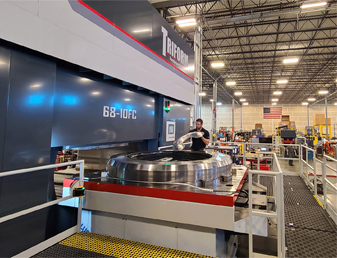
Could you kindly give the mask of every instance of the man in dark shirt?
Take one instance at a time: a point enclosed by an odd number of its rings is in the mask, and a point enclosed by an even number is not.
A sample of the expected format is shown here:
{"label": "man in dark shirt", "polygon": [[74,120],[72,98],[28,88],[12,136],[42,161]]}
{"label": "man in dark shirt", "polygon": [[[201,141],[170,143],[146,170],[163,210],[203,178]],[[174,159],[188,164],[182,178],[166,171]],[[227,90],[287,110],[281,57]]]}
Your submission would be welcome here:
{"label": "man in dark shirt", "polygon": [[192,143],[191,150],[194,151],[203,151],[206,146],[207,145],[208,145],[210,141],[209,138],[210,136],[208,131],[203,128],[202,129],[203,121],[203,120],[199,118],[199,119],[196,120],[196,128],[190,131],[191,132],[203,132],[204,134],[202,137],[198,138],[192,138],[193,145]]}

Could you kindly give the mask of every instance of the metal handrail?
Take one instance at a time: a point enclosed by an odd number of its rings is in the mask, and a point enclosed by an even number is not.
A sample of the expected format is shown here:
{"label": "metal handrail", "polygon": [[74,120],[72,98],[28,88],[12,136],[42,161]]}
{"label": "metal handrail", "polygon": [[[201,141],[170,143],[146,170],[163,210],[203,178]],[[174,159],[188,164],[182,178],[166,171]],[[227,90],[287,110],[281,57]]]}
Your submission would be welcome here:
{"label": "metal handrail", "polygon": [[[84,173],[84,160],[77,160],[79,161],[74,161],[63,163],[42,166],[29,168],[10,171],[0,173],[0,178],[15,175],[33,172],[42,170],[49,169],[71,165],[80,164],[80,176],[79,181],[80,185],[83,185]],[[0,217],[0,223],[28,214],[54,205],[59,203],[76,197],[69,196],[68,196],[52,201],[32,207],[6,216]],[[77,232],[81,232],[81,225],[82,203],[82,198],[79,198],[77,221]],[[49,241],[44,248],[44,249],[52,245],[60,241],[52,242],[47,240],[43,242]],[[69,237],[72,233],[70,233]]]}
{"label": "metal handrail", "polygon": [[273,176],[277,178],[276,182],[278,183],[276,187],[276,191],[274,192],[275,196],[276,204],[276,213],[265,213],[253,211],[252,205],[252,201],[249,201],[249,257],[254,257],[253,250],[253,216],[260,216],[272,218],[276,218],[278,223],[278,229],[277,227],[278,233],[277,243],[278,249],[278,257],[285,257],[285,235],[284,208],[283,179],[283,175],[280,164],[279,164],[276,153],[272,152],[263,152],[268,154],[272,154],[275,161],[273,162],[274,166],[278,171],[272,171],[250,170],[248,174],[249,178],[249,200],[252,200],[252,174],[262,175]]}

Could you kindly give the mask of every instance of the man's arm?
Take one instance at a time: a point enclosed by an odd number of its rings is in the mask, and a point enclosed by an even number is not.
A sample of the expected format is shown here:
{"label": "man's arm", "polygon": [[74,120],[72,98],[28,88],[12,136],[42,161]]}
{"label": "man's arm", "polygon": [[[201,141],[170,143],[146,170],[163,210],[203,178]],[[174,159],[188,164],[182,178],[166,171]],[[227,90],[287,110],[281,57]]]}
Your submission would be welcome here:
{"label": "man's arm", "polygon": [[203,137],[201,137],[201,139],[207,146],[209,144],[210,140],[211,139],[207,139]]}
{"label": "man's arm", "polygon": [[209,137],[209,133],[208,132],[204,134],[205,135],[201,137],[201,140],[207,145],[208,145],[210,141]]}

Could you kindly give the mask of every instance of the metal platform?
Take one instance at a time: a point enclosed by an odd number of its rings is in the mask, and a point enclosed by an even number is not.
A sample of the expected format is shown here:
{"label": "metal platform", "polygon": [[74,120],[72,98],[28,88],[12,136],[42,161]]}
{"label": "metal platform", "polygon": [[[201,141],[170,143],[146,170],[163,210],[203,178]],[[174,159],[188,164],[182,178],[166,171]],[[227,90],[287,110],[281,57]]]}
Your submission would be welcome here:
{"label": "metal platform", "polygon": [[199,255],[199,254],[182,251],[174,249],[162,247],[144,243],[108,236],[92,233],[84,232],[80,232],[41,252],[34,256],[34,258],[47,257],[113,257],[117,258],[128,257],[177,257],[182,258],[186,257],[193,258],[201,257],[206,258],[212,256]]}
{"label": "metal platform", "polygon": [[286,246],[287,248],[287,257],[337,257],[337,230],[336,226],[325,210],[318,203],[302,179],[298,176],[284,176],[284,191],[285,213]]}

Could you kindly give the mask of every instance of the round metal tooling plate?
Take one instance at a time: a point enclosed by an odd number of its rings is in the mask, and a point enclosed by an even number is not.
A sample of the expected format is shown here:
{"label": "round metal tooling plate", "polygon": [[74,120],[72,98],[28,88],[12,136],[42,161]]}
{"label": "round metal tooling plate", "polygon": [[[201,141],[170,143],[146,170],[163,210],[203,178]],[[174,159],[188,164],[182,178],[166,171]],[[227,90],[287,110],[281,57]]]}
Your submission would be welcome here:
{"label": "round metal tooling plate", "polygon": [[137,181],[156,182],[184,183],[197,184],[201,181],[206,181],[213,180],[221,176],[229,176],[231,172],[232,161],[229,156],[221,153],[208,154],[203,152],[181,151],[154,151],[150,152],[142,152],[125,155],[110,159],[107,168],[111,177]]}

